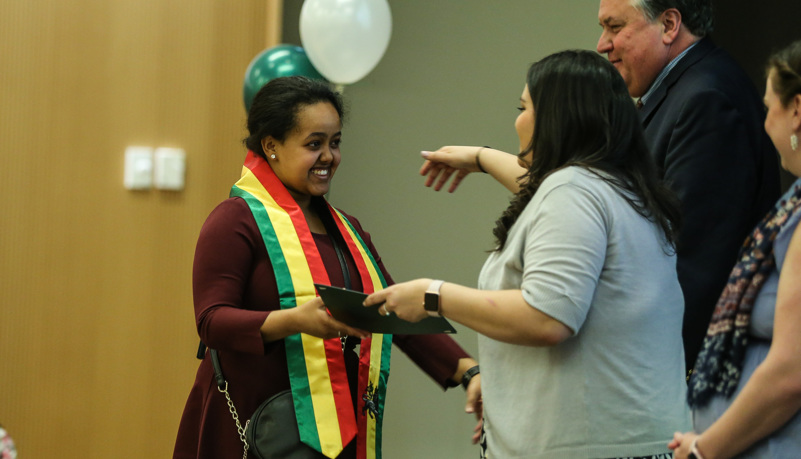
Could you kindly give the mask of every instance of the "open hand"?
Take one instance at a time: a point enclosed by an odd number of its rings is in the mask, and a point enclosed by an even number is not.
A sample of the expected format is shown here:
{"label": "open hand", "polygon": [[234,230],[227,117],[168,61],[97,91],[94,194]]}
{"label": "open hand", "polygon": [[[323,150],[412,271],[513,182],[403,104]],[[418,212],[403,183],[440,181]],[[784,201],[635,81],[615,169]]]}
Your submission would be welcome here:
{"label": "open hand", "polygon": [[446,146],[434,151],[422,151],[421,156],[426,159],[420,170],[420,175],[427,176],[425,183],[426,188],[433,186],[435,191],[440,191],[450,178],[455,174],[448,191],[453,193],[461,182],[470,172],[480,172],[476,160],[476,155],[482,147],[472,146]]}

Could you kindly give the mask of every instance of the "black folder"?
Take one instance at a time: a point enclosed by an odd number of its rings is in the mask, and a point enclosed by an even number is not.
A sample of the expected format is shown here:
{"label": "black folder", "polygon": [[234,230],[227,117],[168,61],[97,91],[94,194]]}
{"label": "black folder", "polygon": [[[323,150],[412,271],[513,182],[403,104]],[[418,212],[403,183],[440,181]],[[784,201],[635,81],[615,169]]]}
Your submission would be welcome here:
{"label": "black folder", "polygon": [[444,317],[428,317],[416,323],[409,322],[399,318],[393,314],[386,316],[378,312],[379,305],[368,307],[363,306],[363,302],[368,295],[360,292],[319,284],[314,284],[324,303],[334,318],[350,326],[373,333],[402,334],[431,334],[442,333],[455,334],[456,330]]}

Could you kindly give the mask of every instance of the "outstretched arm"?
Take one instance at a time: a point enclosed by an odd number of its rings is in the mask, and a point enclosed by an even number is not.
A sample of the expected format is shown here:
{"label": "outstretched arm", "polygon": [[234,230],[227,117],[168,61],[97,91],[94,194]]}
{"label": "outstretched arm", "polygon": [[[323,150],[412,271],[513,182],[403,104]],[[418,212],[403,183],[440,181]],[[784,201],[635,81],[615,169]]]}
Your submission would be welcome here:
{"label": "outstretched arm", "polygon": [[[440,290],[441,314],[484,335],[502,342],[535,346],[551,346],[560,343],[572,335],[573,331],[561,322],[530,306],[524,299],[521,290],[488,291],[470,288],[455,284],[445,283]],[[365,301],[365,306],[372,306],[382,303],[387,310],[405,320],[416,322],[428,316],[423,307],[424,294],[432,279],[418,279],[413,281],[393,285],[381,291],[371,294]]]}
{"label": "outstretched arm", "polygon": [[446,146],[434,151],[424,151],[420,153],[426,160],[420,170],[420,174],[427,177],[425,186],[432,187],[439,192],[452,176],[453,176],[448,192],[454,192],[464,178],[472,172],[486,172],[513,193],[517,193],[521,187],[518,179],[528,171],[519,164],[517,156],[490,148],[477,146]]}

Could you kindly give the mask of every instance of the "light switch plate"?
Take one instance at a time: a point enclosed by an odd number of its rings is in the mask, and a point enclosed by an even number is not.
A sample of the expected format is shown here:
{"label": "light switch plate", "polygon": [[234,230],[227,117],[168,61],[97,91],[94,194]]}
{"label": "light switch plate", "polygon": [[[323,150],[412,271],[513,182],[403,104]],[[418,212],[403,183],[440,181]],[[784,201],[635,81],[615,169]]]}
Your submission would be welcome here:
{"label": "light switch plate", "polygon": [[135,146],[128,146],[125,151],[124,185],[126,189],[133,190],[145,190],[152,188],[153,166],[153,148],[149,147]]}
{"label": "light switch plate", "polygon": [[186,155],[184,149],[176,148],[160,147],[155,150],[154,157],[154,184],[156,189],[177,191],[184,189],[185,171],[185,161]]}

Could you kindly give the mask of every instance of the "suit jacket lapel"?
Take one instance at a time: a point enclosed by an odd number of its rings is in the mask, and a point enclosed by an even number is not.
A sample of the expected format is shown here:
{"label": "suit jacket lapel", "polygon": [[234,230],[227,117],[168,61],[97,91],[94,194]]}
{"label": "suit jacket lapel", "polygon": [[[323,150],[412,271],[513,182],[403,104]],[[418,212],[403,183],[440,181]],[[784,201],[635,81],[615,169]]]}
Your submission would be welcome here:
{"label": "suit jacket lapel", "polygon": [[678,80],[684,72],[695,64],[716,48],[710,37],[705,37],[698,42],[676,65],[665,78],[660,85],[649,98],[647,103],[640,109],[639,114],[644,127],[647,127],[657,107],[659,107],[671,88]]}

